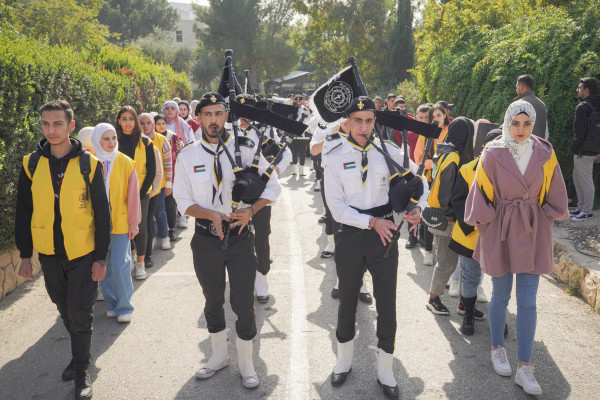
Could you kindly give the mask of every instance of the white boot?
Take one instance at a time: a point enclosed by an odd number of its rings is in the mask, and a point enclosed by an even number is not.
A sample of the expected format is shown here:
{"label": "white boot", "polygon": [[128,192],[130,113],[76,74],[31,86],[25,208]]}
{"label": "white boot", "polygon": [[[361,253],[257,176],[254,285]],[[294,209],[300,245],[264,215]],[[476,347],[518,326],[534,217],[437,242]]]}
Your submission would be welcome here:
{"label": "white boot", "polygon": [[293,165],[293,170],[292,175],[298,175],[299,167],[298,163]]}
{"label": "white boot", "polygon": [[211,334],[212,355],[206,364],[195,373],[195,377],[198,379],[206,379],[211,377],[219,370],[227,366],[228,365],[227,342],[227,330],[223,330],[219,332]]}
{"label": "white boot", "polygon": [[267,302],[269,296],[267,275],[263,275],[263,274],[257,271],[255,279],[255,294],[259,302]]}
{"label": "white boot", "polygon": [[378,383],[384,386],[384,393],[389,397],[397,398],[397,394],[398,390],[397,383],[394,377],[392,368],[393,362],[393,354],[388,353],[380,348],[378,349],[377,368],[377,375]]}
{"label": "white boot", "polygon": [[305,176],[304,170],[304,166],[303,165],[299,165],[299,175],[301,176]]}
{"label": "white boot", "polygon": [[238,366],[240,374],[242,377],[243,386],[247,388],[254,388],[258,386],[260,382],[253,366],[253,347],[252,340],[244,340],[238,337],[236,338],[236,346],[238,358]]}
{"label": "white boot", "polygon": [[321,253],[321,258],[329,258],[333,256],[335,251],[335,244],[334,235],[327,235],[327,237],[328,243],[326,247]]}
{"label": "white boot", "polygon": [[351,370],[354,351],[354,339],[344,343],[337,342],[337,362],[333,370],[333,372],[337,374],[349,372]]}

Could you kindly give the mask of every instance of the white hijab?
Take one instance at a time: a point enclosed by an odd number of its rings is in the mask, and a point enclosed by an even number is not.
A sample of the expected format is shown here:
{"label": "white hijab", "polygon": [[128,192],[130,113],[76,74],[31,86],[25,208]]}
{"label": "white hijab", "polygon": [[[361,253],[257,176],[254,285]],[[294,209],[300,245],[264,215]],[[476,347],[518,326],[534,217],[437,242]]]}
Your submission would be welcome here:
{"label": "white hijab", "polygon": [[115,128],[111,124],[105,123],[100,123],[94,127],[91,139],[92,145],[95,151],[96,158],[103,164],[105,172],[105,187],[107,196],[110,203],[109,188],[110,176],[114,162],[118,154],[118,142],[117,144],[112,152],[108,152],[103,149],[101,145],[101,138],[104,133],[111,130],[116,133]]}
{"label": "white hijab", "polygon": [[509,132],[510,125],[515,117],[521,113],[526,113],[530,118],[532,122],[532,131],[535,124],[536,116],[535,110],[529,102],[522,100],[518,100],[510,104],[505,114],[504,122],[502,126],[502,136],[497,139],[490,142],[486,145],[486,148],[508,148],[523,176],[529,163],[533,150],[533,142],[530,136],[520,143],[513,139]]}

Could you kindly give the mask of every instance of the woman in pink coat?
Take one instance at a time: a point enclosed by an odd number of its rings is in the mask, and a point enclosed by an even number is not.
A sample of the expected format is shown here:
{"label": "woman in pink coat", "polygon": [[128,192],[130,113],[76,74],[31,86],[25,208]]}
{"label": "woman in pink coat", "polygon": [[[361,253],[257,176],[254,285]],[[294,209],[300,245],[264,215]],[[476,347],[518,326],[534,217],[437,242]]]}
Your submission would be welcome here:
{"label": "woman in pink coat", "polygon": [[484,272],[492,277],[493,293],[489,309],[489,321],[492,347],[491,358],[495,371],[502,376],[511,376],[512,372],[504,346],[504,330],[507,304],[510,298],[514,276],[516,278],[518,355],[518,363],[515,381],[529,394],[541,395],[542,391],[533,374],[533,367],[529,366],[534,340],[537,316],[536,299],[540,275],[550,273],[554,270],[552,227],[555,219],[567,219],[568,214],[566,189],[561,171],[550,143],[531,134],[536,118],[535,112],[530,103],[520,100],[511,104],[506,112],[501,137],[489,143],[483,151],[474,182],[467,198],[465,209],[465,222],[478,228],[480,233],[473,256],[481,265]]}

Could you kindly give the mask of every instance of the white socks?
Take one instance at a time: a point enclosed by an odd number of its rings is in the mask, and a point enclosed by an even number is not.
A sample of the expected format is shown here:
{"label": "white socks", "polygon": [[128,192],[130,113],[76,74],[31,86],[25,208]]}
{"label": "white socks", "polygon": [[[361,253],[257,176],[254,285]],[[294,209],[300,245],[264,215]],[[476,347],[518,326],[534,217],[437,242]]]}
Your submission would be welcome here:
{"label": "white socks", "polygon": [[335,246],[334,235],[327,235],[328,244],[327,245],[324,251],[331,252],[329,253],[334,253],[335,249]]}
{"label": "white socks", "polygon": [[393,374],[392,363],[393,365],[393,354],[387,353],[380,348],[378,349],[377,368],[377,376],[380,382],[384,385],[392,387],[398,386]]}
{"label": "white socks", "polygon": [[220,332],[211,334],[212,355],[208,361],[203,368],[208,368],[212,370],[218,370],[224,367],[228,363],[227,346],[227,332],[225,329]]}
{"label": "white socks", "polygon": [[336,278],[336,282],[334,286],[334,289],[339,289],[339,278]]}
{"label": "white socks", "polygon": [[363,283],[360,289],[360,293],[369,293],[369,292],[363,279]]}
{"label": "white socks", "polygon": [[257,271],[256,273],[255,284],[255,292],[256,296],[267,296],[269,295],[268,290],[268,286],[267,275],[263,275],[263,274]]}
{"label": "white socks", "polygon": [[351,369],[354,350],[354,338],[348,342],[344,343],[337,342],[337,348],[338,352],[337,357],[337,362],[333,370],[333,372],[337,374],[347,372]]}

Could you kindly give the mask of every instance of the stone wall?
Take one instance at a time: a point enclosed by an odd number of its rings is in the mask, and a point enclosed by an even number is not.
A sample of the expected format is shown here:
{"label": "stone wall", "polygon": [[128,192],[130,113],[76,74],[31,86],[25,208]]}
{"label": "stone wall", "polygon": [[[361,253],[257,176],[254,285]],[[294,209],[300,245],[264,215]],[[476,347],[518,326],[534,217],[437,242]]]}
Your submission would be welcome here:
{"label": "stone wall", "polygon": [[[20,253],[15,247],[0,254],[0,300],[9,293],[22,284],[28,280],[17,275],[21,264]],[[38,259],[37,252],[35,252],[32,258],[33,274],[34,277],[41,271],[41,266]]]}
{"label": "stone wall", "polygon": [[600,314],[600,278],[599,274],[584,267],[571,255],[571,249],[567,246],[556,242],[554,246],[555,274],[556,278],[572,287],[580,290],[582,296],[593,309]]}

